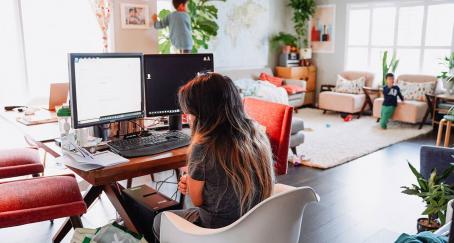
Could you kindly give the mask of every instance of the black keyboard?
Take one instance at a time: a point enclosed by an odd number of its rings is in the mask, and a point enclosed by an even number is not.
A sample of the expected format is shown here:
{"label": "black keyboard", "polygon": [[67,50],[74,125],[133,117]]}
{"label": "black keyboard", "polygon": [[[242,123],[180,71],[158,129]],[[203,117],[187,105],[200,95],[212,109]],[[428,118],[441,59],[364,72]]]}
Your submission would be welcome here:
{"label": "black keyboard", "polygon": [[144,156],[156,154],[164,152],[189,145],[190,141],[190,136],[178,131],[170,131],[163,133],[155,133],[145,136],[113,141],[108,143],[108,145],[111,149],[111,150],[120,155],[127,158]]}

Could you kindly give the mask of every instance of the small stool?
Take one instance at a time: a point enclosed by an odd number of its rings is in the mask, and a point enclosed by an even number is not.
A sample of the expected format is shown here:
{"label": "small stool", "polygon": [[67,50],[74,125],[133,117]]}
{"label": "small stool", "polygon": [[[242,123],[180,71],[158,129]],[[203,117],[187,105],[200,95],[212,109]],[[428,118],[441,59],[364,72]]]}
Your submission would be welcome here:
{"label": "small stool", "polygon": [[31,148],[19,148],[15,149],[8,149],[0,150],[0,179],[20,176],[31,175],[35,177],[39,176],[44,171],[44,167],[40,160],[39,153],[37,149]]}
{"label": "small stool", "polygon": [[440,146],[442,137],[443,135],[443,128],[445,124],[447,126],[446,130],[444,143],[444,147],[448,147],[449,145],[451,130],[452,123],[454,120],[454,116],[452,115],[445,115],[441,121],[440,120],[439,127],[437,137],[436,146]]}
{"label": "small stool", "polygon": [[70,217],[73,228],[78,228],[82,227],[80,216],[86,212],[86,205],[81,195],[78,185],[74,176],[70,175],[61,176],[41,177],[0,183],[0,228],[9,227],[55,219],[65,217]]}

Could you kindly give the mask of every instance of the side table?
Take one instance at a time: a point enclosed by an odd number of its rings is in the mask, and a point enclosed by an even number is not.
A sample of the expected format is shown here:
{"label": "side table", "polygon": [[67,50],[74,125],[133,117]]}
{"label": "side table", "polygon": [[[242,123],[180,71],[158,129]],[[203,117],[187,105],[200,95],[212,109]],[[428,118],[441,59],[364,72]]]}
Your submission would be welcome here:
{"label": "side table", "polygon": [[363,114],[367,106],[369,105],[369,106],[372,111],[373,107],[373,99],[371,98],[376,98],[380,95],[381,89],[377,88],[365,87],[363,87],[363,91],[365,95],[365,100],[362,107],[360,112],[358,116],[358,118]]}

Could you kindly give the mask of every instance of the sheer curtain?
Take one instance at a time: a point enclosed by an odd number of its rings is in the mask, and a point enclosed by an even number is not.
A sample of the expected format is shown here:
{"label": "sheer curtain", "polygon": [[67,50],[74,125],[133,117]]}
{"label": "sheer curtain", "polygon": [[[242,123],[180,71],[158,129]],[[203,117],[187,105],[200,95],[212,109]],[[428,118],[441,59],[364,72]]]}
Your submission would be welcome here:
{"label": "sheer curtain", "polygon": [[89,0],[21,0],[21,5],[25,52],[25,56],[27,65],[28,83],[31,97],[48,97],[49,91],[49,84],[57,82],[68,82],[68,67],[67,54],[73,52],[103,52],[102,33],[98,24],[96,17]]}
{"label": "sheer curtain", "polygon": [[18,104],[23,103],[27,96],[26,77],[24,57],[23,46],[23,42],[21,37],[20,16],[17,0],[2,0],[0,10],[0,56],[0,104],[4,105],[13,104]]}

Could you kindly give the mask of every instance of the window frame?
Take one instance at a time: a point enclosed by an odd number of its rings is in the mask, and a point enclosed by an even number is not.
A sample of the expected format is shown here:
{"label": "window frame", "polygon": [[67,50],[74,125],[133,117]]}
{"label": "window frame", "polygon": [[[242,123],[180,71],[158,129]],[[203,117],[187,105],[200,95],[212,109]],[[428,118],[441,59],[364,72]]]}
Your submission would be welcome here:
{"label": "window frame", "polygon": [[[38,97],[32,96],[32,92],[31,88],[32,86],[32,82],[30,77],[29,68],[30,62],[29,64],[26,42],[26,35],[24,25],[24,21],[23,4],[23,0],[17,0],[15,7],[18,14],[18,22],[21,44],[20,42],[21,51],[22,49],[21,57],[23,60],[23,71],[25,80],[23,81],[25,88],[23,95],[25,97],[37,98]],[[110,20],[109,27],[107,32],[109,37],[109,42],[108,53],[115,49],[115,32],[114,28],[115,24],[115,13],[112,13]],[[112,5],[112,12],[116,11],[115,10],[115,5]],[[93,15],[95,19],[95,14],[93,11]],[[87,4],[91,4],[88,1]]]}
{"label": "window frame", "polygon": [[[451,0],[440,0],[436,1],[432,0],[421,0],[419,1],[398,1],[355,3],[348,3],[346,7],[346,22],[345,41],[344,46],[345,50],[344,55],[344,70],[348,69],[348,60],[349,48],[367,48],[368,52],[367,61],[367,66],[369,70],[371,66],[371,53],[373,48],[389,49],[396,53],[398,49],[417,49],[420,51],[419,58],[418,70],[415,70],[415,73],[423,73],[425,53],[426,50],[447,49],[454,53],[454,25],[452,31],[451,46],[426,46],[426,37],[428,17],[428,12],[429,6],[451,3]],[[418,6],[423,6],[423,17],[421,35],[421,42],[417,45],[398,45],[398,32],[401,7],[415,7]],[[372,42],[373,12],[374,8],[378,8],[381,7],[395,7],[394,36],[393,45],[373,45]],[[365,45],[349,45],[350,21],[350,16],[351,10],[357,10],[366,9],[370,11],[369,18],[368,43]]]}

